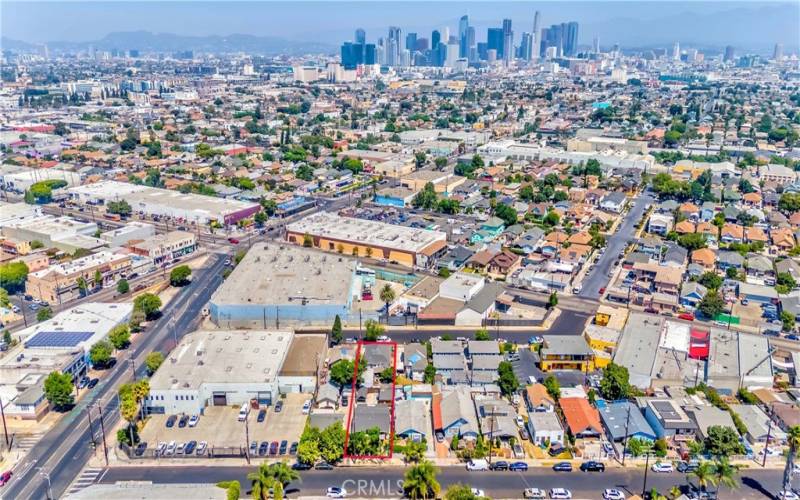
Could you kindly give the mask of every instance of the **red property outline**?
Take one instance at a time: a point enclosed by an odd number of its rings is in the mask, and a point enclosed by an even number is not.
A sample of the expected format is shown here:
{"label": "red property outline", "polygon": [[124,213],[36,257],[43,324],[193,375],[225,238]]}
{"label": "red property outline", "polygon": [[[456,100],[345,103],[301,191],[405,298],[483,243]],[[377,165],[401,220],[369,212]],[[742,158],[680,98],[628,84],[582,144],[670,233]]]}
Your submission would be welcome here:
{"label": "red property outline", "polygon": [[[389,341],[366,341],[358,340],[354,368],[354,374],[351,386],[351,399],[348,411],[348,415],[345,440],[344,445],[343,458],[348,459],[391,459],[393,454],[394,441],[395,435],[395,397],[397,354],[397,343]],[[392,346],[393,358],[392,363],[393,369],[393,373],[391,385],[391,391],[392,397],[390,409],[390,439],[388,455],[352,455],[348,454],[348,448],[352,418],[357,404],[356,389],[356,385],[362,345],[368,344],[387,345]]]}

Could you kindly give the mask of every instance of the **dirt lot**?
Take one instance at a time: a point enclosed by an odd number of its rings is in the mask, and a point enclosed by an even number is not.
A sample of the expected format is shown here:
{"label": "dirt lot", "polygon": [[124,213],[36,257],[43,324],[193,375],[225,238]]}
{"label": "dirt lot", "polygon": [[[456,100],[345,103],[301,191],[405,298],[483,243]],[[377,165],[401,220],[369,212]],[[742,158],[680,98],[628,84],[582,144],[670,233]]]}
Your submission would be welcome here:
{"label": "dirt lot", "polygon": [[[169,415],[152,415],[142,432],[142,440],[154,445],[161,441],[168,442],[174,440],[178,442],[199,441],[207,441],[210,446],[226,447],[231,446],[243,446],[246,441],[245,430],[245,423],[237,420],[239,407],[207,407],[195,428],[179,428],[177,424],[170,429],[166,428],[165,423]],[[312,396],[306,394],[287,394],[283,401],[283,410],[276,414],[274,405],[266,409],[266,419],[262,422],[257,422],[259,410],[252,410],[248,418],[250,441],[279,441],[286,440],[290,443],[298,441],[306,423],[307,415],[302,414],[303,403]]]}

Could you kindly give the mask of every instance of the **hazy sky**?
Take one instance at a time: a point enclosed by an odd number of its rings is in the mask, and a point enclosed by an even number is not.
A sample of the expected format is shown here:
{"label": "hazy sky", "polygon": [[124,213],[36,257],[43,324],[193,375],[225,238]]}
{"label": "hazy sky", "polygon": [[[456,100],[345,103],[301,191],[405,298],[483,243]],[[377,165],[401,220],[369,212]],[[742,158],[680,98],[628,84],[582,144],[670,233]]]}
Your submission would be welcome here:
{"label": "hazy sky", "polygon": [[666,43],[673,40],[699,44],[771,47],[776,42],[783,42],[790,51],[800,41],[800,2],[691,1],[675,2],[657,1],[507,2],[447,1],[430,2],[420,1],[320,1],[170,2],[138,1],[72,2],[1,1],[2,36],[31,42],[99,40],[109,32],[143,30],[189,35],[224,35],[239,33],[335,44],[352,37],[353,30],[358,27],[366,28],[369,41],[385,35],[389,24],[403,27],[403,32],[418,31],[420,36],[429,36],[431,29],[449,26],[452,34],[457,28],[458,18],[466,12],[476,27],[478,42],[486,39],[486,27],[499,25],[504,17],[512,18],[516,41],[523,31],[531,31],[534,11],[541,10],[543,27],[553,23],[575,20],[581,23],[580,42],[588,45],[594,36],[599,36],[603,45],[619,42],[626,45]]}

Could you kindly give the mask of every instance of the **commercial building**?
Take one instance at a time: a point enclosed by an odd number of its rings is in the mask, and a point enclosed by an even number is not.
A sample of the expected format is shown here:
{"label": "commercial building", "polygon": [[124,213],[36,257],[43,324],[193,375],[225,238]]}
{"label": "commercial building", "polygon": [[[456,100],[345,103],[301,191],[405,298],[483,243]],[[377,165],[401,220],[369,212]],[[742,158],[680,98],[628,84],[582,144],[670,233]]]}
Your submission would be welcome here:
{"label": "commercial building", "polygon": [[[125,277],[130,272],[132,264],[130,256],[106,251],[102,251],[97,253],[62,263],[53,264],[46,268],[28,275],[26,283],[26,293],[36,298],[52,303],[60,303],[78,297],[81,292],[79,279],[83,279],[87,287],[107,286],[112,285],[121,278]],[[100,282],[94,282],[98,271],[102,278]]]}
{"label": "commercial building", "polygon": [[186,334],[150,380],[150,393],[146,400],[147,411],[154,413],[173,413],[200,414],[206,406],[222,406],[239,405],[254,399],[261,404],[269,404],[279,395],[279,374],[295,334],[289,331],[243,330],[201,330]]}
{"label": "commercial building", "polygon": [[577,336],[555,335],[548,335],[544,337],[544,346],[541,351],[540,356],[540,367],[542,371],[559,370],[572,369],[587,372],[594,370],[594,353],[583,337]]}
{"label": "commercial building", "polygon": [[194,252],[197,248],[197,242],[195,233],[183,231],[172,231],[167,233],[154,235],[147,238],[141,241],[131,243],[128,247],[134,254],[149,257],[156,264],[184,256]]}
{"label": "commercial building", "polygon": [[85,303],[62,312],[50,319],[22,330],[14,335],[21,341],[0,359],[0,397],[5,410],[6,417],[38,420],[46,413],[48,406],[43,390],[44,379],[53,371],[69,374],[76,380],[85,375],[89,365],[88,353],[92,345],[106,337],[111,329],[128,321],[133,307],[128,303]]}
{"label": "commercial building", "polygon": [[155,226],[146,223],[135,221],[129,221],[124,226],[101,233],[100,238],[108,243],[108,247],[119,247],[127,245],[130,242],[136,240],[144,240],[155,235]]}
{"label": "commercial building", "polygon": [[107,242],[94,236],[98,229],[97,223],[80,221],[69,217],[59,217],[48,215],[44,215],[33,218],[23,218],[19,220],[6,223],[2,228],[2,233],[4,237],[13,241],[30,243],[36,241],[42,243],[45,248],[56,248],[68,253],[72,253],[79,249],[92,251],[105,246]]}
{"label": "commercial building", "polygon": [[329,251],[335,251],[345,255],[364,256],[386,260],[410,267],[428,267],[437,255],[446,251],[446,236],[444,232],[412,228],[368,220],[344,217],[326,212],[318,212],[286,226],[288,241],[300,245],[311,243],[314,247]]}
{"label": "commercial building", "polygon": [[253,246],[231,274],[212,296],[210,303],[211,320],[221,327],[265,328],[269,326],[277,328],[287,323],[298,324],[323,324],[329,326],[338,314],[344,322],[351,318],[351,310],[353,295],[360,292],[356,279],[357,259],[344,255],[332,255],[313,249],[277,243],[259,243]]}
{"label": "commercial building", "polygon": [[78,186],[81,182],[81,178],[78,173],[56,168],[33,168],[22,166],[4,164],[0,173],[0,189],[21,193],[27,191],[35,183],[51,180],[57,180],[66,182],[68,186]]}
{"label": "commercial building", "polygon": [[229,225],[252,216],[261,210],[260,204],[234,200],[168,190],[114,181],[104,181],[72,188],[68,192],[75,202],[103,205],[109,202],[124,200],[128,202],[134,212],[140,212],[149,216],[168,217],[176,220],[202,225],[206,225],[213,221],[222,224]]}

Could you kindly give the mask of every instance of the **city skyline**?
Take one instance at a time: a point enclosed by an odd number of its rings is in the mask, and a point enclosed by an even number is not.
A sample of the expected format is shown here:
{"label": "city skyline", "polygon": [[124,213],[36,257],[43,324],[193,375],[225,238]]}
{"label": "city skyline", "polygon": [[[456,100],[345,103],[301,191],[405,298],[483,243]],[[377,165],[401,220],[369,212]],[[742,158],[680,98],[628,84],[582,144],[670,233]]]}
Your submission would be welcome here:
{"label": "city skyline", "polygon": [[[286,44],[314,44],[324,51],[335,52],[342,40],[351,40],[356,27],[364,28],[367,38],[375,39],[378,32],[385,33],[390,25],[401,26],[404,32],[428,33],[446,27],[458,37],[460,16],[467,15],[479,41],[489,27],[502,26],[502,19],[510,19],[517,28],[514,42],[519,43],[523,31],[531,31],[535,10],[541,13],[540,28],[571,21],[581,24],[578,45],[591,46],[595,37],[608,46],[618,43],[624,48],[671,47],[676,40],[682,45],[722,50],[730,44],[741,50],[770,54],[775,43],[782,43],[789,54],[797,50],[800,8],[797,4],[777,2],[669,2],[670,9],[652,9],[652,2],[593,2],[571,3],[544,2],[535,4],[471,2],[435,2],[422,6],[416,2],[383,2],[378,5],[353,2],[305,2],[315,7],[297,12],[288,2],[203,2],[203,9],[192,9],[189,2],[148,3],[143,13],[138,3],[98,2],[4,2],[2,26],[5,45],[14,40],[35,44],[65,45],[100,42],[110,34],[142,31],[196,37],[248,35],[277,39]],[[78,27],[57,22],[67,14],[82,20]],[[169,21],[177,17],[184,20],[179,26]],[[48,30],[36,29],[42,25],[48,25]],[[250,14],[241,20],[244,9]],[[423,7],[425,16],[417,15]]]}

